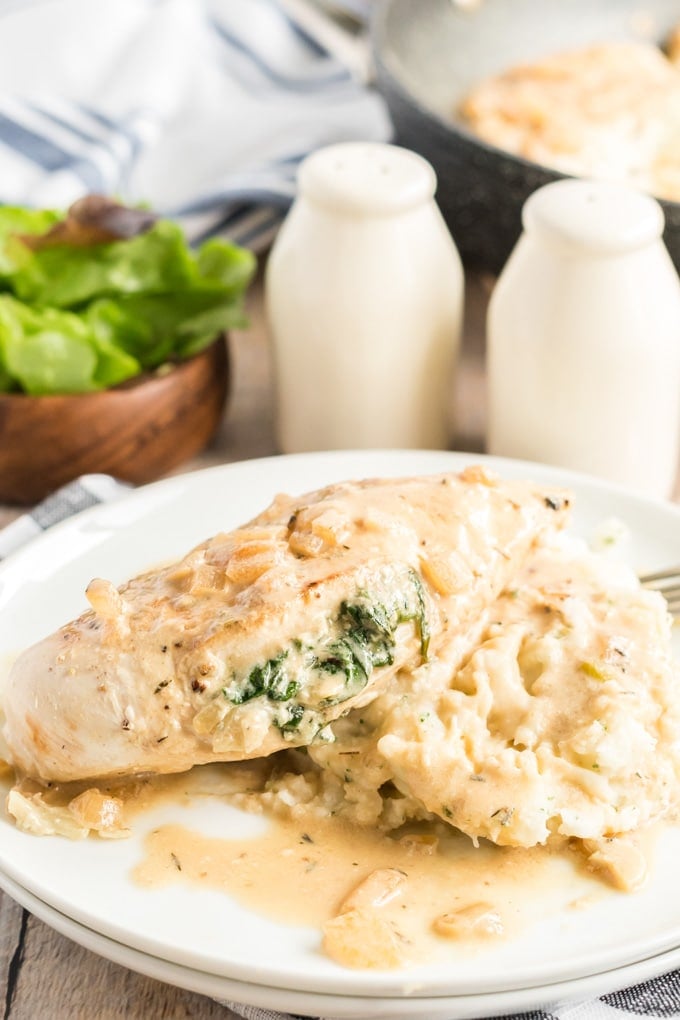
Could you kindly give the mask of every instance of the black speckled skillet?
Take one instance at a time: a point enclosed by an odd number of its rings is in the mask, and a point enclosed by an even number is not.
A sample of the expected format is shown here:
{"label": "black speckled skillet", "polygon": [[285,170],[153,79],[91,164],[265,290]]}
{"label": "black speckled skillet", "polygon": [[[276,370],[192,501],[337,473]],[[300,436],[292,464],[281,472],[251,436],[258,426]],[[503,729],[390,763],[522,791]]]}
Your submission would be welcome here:
{"label": "black speckled skillet", "polygon": [[[466,263],[498,272],[519,235],[521,207],[530,193],[538,187],[565,175],[506,153],[473,137],[456,119],[455,112],[462,98],[479,80],[524,61],[595,42],[640,38],[661,42],[674,25],[680,23],[679,0],[479,0],[474,9],[454,0],[376,0],[371,32],[377,86],[386,99],[395,128],[397,142],[422,154],[433,164],[439,179],[438,201]],[[675,263],[680,270],[680,203],[663,201],[667,226],[665,239]]]}

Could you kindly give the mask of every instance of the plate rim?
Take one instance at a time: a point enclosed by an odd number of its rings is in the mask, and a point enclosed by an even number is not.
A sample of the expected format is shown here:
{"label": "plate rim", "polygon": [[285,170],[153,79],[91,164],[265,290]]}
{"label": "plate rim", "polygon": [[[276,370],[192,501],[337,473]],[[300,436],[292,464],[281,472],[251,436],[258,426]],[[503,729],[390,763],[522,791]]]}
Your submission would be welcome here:
{"label": "plate rim", "polygon": [[[341,1009],[338,1020],[351,1017],[367,1020],[366,1008],[371,1009],[371,1016],[392,1020],[390,1014],[373,1012],[381,1006],[400,1008],[398,1020],[403,1020],[405,1003],[410,1017],[432,1020],[432,1009],[446,1010],[446,1018],[480,1017],[528,1010],[586,993],[593,998],[622,989],[625,985],[618,981],[627,977],[625,987],[657,977],[680,966],[680,946],[622,967],[562,982],[506,991],[419,998],[406,995],[377,998],[319,993],[250,983],[197,970],[154,956],[115,940],[63,914],[13,880],[0,869],[0,889],[55,931],[105,959],[156,980],[177,985],[190,991],[222,1001],[228,996],[232,1001],[258,1008],[281,1010],[283,997],[283,1008],[291,1012],[309,1011],[326,1016],[325,1008]],[[359,1007],[364,1011],[360,1015],[355,1012]]]}
{"label": "plate rim", "polygon": [[[182,489],[194,479],[205,479],[246,468],[265,467],[283,462],[293,464],[317,460],[322,463],[330,459],[343,460],[347,458],[370,459],[376,457],[384,457],[409,459],[415,456],[436,459],[450,459],[454,470],[479,463],[488,467],[493,471],[501,471],[506,466],[527,471],[527,479],[550,482],[552,477],[558,477],[568,486],[587,487],[599,492],[621,496],[642,506],[655,507],[680,518],[680,502],[645,494],[621,483],[611,482],[594,475],[537,461],[493,455],[482,452],[426,449],[420,450],[375,448],[319,451],[290,454],[275,454],[218,464],[191,471],[181,472],[135,488],[123,489],[116,498],[87,507],[43,530],[0,560],[0,578],[30,549],[56,534],[61,534],[97,516],[103,509],[145,500],[155,493],[171,492],[173,488]],[[539,476],[535,479],[530,478],[533,472]]]}

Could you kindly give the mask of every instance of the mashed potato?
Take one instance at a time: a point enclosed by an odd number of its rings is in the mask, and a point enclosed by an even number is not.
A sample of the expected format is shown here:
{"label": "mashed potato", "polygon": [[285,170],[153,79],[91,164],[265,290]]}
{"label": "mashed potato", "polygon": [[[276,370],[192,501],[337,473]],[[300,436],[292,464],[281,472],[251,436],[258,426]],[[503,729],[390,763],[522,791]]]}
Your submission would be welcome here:
{"label": "mashed potato", "polygon": [[475,839],[486,838],[503,845],[528,847],[566,836],[595,842],[633,832],[669,815],[676,806],[680,773],[680,707],[677,672],[670,651],[670,622],[662,596],[641,589],[634,575],[622,566],[590,552],[577,540],[554,536],[534,549],[517,580],[489,609],[467,651],[461,642],[414,672],[402,671],[370,705],[333,724],[334,742],[308,748],[309,762],[294,772],[276,773],[258,797],[263,807],[282,813],[342,814],[358,824],[393,829],[412,819],[440,818]]}

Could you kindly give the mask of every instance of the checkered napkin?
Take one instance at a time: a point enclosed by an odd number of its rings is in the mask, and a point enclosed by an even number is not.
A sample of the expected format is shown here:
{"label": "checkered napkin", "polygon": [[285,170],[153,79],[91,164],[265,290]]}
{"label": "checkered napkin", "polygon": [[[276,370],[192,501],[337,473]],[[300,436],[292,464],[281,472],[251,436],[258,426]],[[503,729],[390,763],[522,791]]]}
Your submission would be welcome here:
{"label": "checkered napkin", "polygon": [[[382,100],[308,34],[285,0],[117,0],[107,3],[90,0],[0,0],[0,203],[62,208],[88,191],[113,194],[129,202],[146,202],[158,213],[178,219],[193,242],[219,233],[256,250],[268,244],[293,196],[296,170],[301,159],[318,146],[351,139],[386,140],[391,132]],[[346,0],[355,18],[361,0]]]}
{"label": "checkered napkin", "polygon": [[[546,1003],[545,1010],[537,1010],[508,1018],[508,1020],[634,1020],[642,1016],[662,1018],[680,1017],[680,969],[624,990],[604,995],[596,999],[583,1002],[564,1001]],[[105,475],[89,475],[74,481],[55,493],[29,513],[17,519],[0,532],[0,560],[42,532],[72,515],[97,504],[119,498],[129,491],[129,487]],[[293,1016],[231,1002],[224,1002],[229,1009],[246,1020],[301,1020]]]}

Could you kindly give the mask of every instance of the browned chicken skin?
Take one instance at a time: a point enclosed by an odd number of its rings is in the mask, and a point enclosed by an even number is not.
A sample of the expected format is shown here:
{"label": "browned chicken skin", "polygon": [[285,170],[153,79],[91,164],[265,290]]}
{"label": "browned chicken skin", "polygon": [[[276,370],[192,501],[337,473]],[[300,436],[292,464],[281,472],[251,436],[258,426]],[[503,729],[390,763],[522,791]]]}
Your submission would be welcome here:
{"label": "browned chicken skin", "polygon": [[87,592],[92,609],[18,657],[5,689],[6,739],[16,768],[37,779],[62,781],[153,772],[180,772],[200,763],[249,758],[327,738],[324,726],[350,709],[369,702],[399,668],[416,666],[439,653],[454,634],[469,626],[500,592],[543,530],[563,524],[567,502],[560,494],[520,482],[500,482],[474,467],[459,474],[342,483],[296,498],[282,496],[249,524],[204,542],[176,564],[141,575],[119,589],[103,580],[92,581]]}

